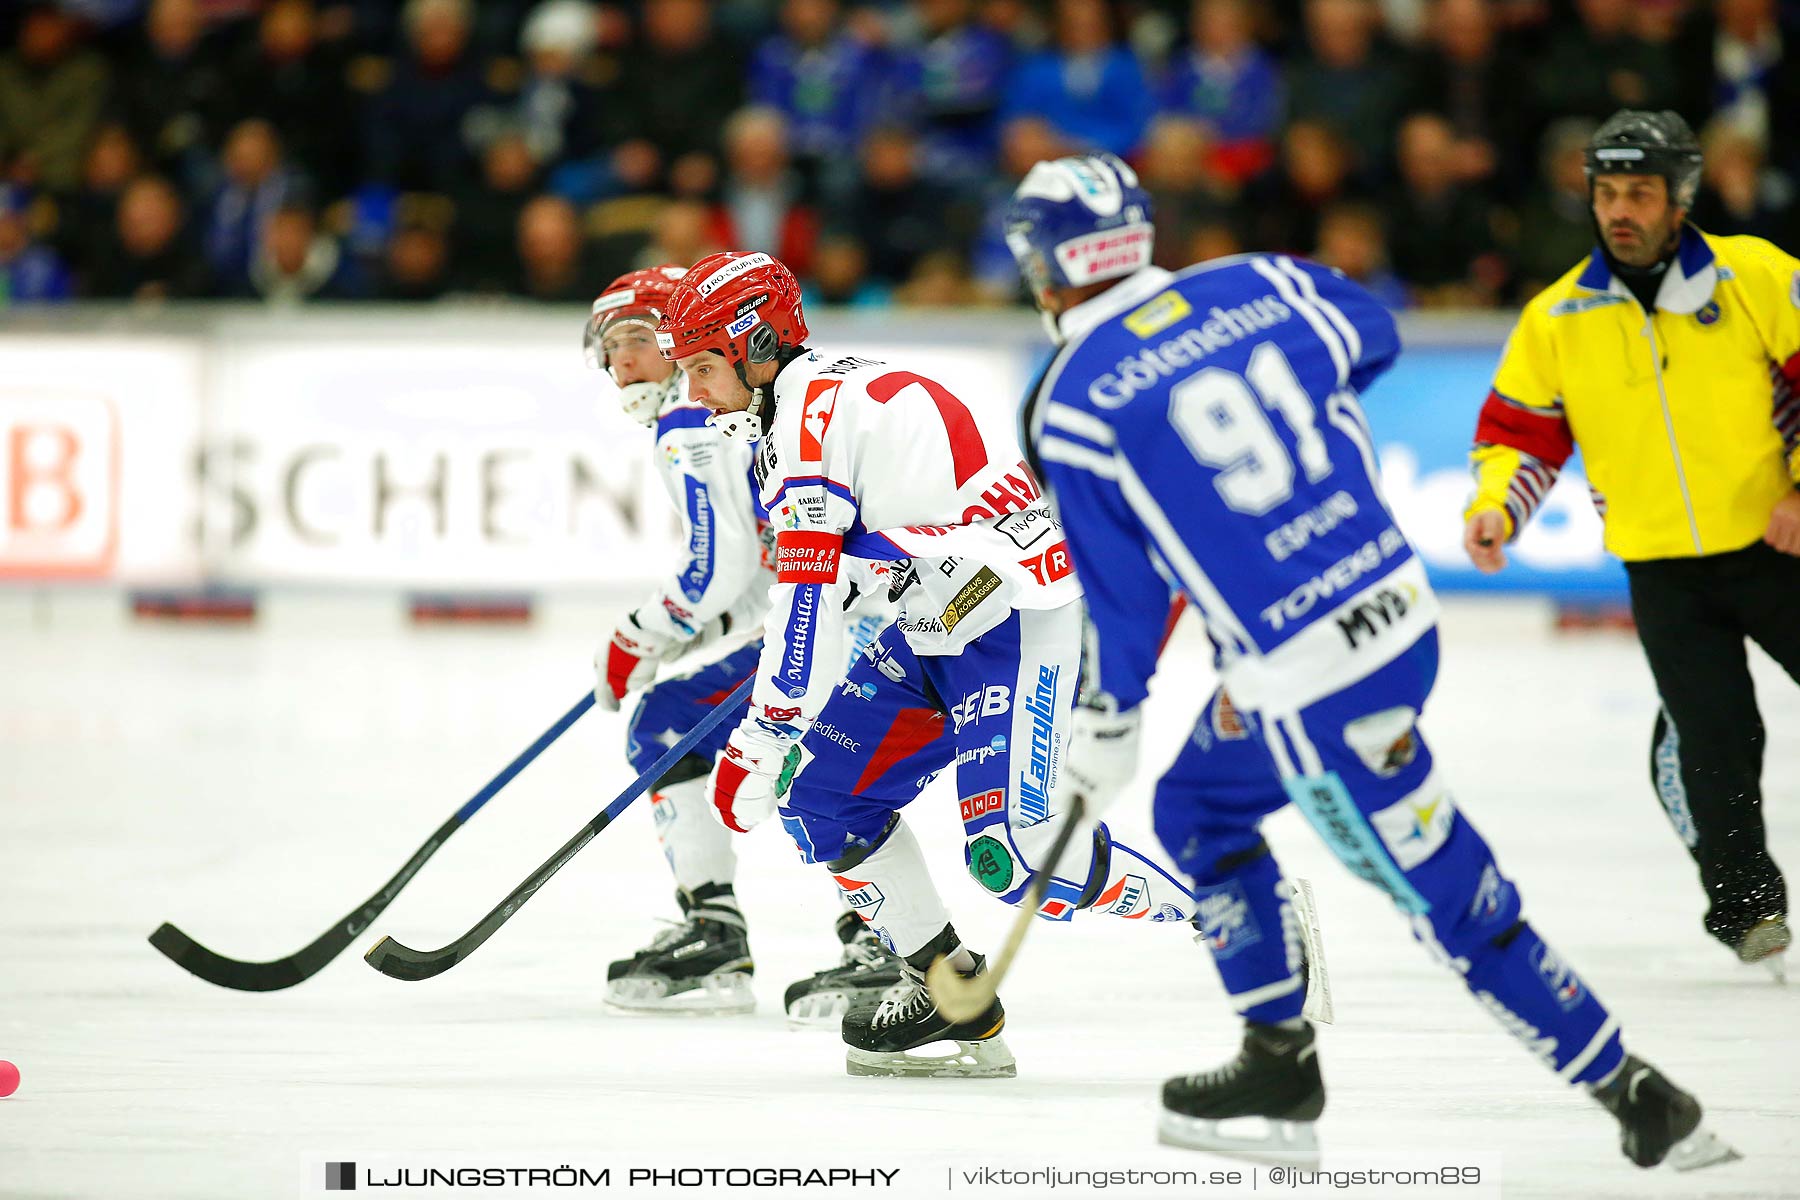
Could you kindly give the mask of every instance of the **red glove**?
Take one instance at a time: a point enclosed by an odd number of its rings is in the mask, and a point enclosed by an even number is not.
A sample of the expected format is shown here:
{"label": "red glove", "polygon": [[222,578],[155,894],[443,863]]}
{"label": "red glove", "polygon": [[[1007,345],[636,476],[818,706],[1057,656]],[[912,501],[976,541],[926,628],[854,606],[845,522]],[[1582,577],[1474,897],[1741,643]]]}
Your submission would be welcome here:
{"label": "red glove", "polygon": [[737,727],[718,759],[708,783],[708,794],[715,819],[734,832],[746,832],[774,814],[780,797],[786,793],[802,756],[798,743],[751,720]]}
{"label": "red glove", "polygon": [[595,696],[597,705],[607,711],[618,711],[625,694],[646,688],[654,681],[658,663],[679,654],[685,648],[686,642],[645,629],[639,624],[637,614],[633,613],[620,624],[609,643],[601,647],[595,656],[596,680]]}

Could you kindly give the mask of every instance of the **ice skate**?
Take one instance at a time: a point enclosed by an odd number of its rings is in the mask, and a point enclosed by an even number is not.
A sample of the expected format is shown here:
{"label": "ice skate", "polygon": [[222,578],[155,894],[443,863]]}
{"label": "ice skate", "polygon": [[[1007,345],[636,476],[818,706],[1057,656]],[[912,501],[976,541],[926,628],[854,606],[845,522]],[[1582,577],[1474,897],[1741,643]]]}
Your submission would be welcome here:
{"label": "ice skate", "polygon": [[[844,1015],[841,1028],[847,1048],[846,1070],[855,1076],[1007,1078],[1016,1076],[1016,1063],[1000,1034],[1005,1022],[1004,1010],[997,997],[974,1022],[952,1023],[937,1010],[924,981],[925,965],[942,953],[954,954],[962,949],[952,936],[938,939],[917,954],[899,962],[902,977],[875,1003],[854,1006]],[[985,958],[975,954],[972,976],[985,970]],[[935,1047],[936,1053],[911,1053]]]}
{"label": "ice skate", "polygon": [[1761,919],[1732,947],[1742,963],[1760,964],[1770,971],[1777,983],[1786,984],[1786,953],[1792,942],[1791,931],[1783,915],[1772,915]]}
{"label": "ice skate", "polygon": [[1590,1088],[1596,1100],[1617,1118],[1621,1127],[1621,1151],[1639,1167],[1651,1168],[1667,1161],[1675,1170],[1686,1171],[1740,1159],[1740,1153],[1702,1126],[1702,1109],[1697,1099],[1676,1086],[1646,1062],[1627,1053],[1620,1068],[1605,1082]]}
{"label": "ice skate", "polygon": [[885,949],[868,925],[853,913],[845,912],[837,920],[837,934],[844,947],[841,963],[788,986],[783,1000],[791,1028],[836,1028],[851,1007],[878,1002],[884,993],[902,980],[899,960]]}
{"label": "ice skate", "polygon": [[1294,1030],[1255,1024],[1247,1025],[1242,1049],[1235,1059],[1212,1071],[1169,1079],[1164,1083],[1158,1133],[1163,1144],[1303,1167],[1317,1166],[1320,1152],[1313,1125],[1324,1109],[1325,1095],[1311,1025]]}
{"label": "ice skate", "polygon": [[691,897],[679,896],[686,920],[660,933],[651,943],[628,958],[609,964],[605,1002],[610,1008],[631,1013],[726,1015],[749,1013],[755,1008],[751,984],[754,967],[749,951],[745,924],[727,885],[703,885]]}

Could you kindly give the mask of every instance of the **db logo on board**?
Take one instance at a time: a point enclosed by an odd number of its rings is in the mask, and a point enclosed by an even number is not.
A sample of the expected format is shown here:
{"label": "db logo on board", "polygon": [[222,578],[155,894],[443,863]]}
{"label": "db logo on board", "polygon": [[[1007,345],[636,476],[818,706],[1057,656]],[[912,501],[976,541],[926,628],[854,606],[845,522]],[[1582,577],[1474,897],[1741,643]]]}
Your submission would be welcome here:
{"label": "db logo on board", "polygon": [[104,576],[112,567],[118,540],[119,423],[113,405],[102,396],[37,389],[0,390],[0,576]]}

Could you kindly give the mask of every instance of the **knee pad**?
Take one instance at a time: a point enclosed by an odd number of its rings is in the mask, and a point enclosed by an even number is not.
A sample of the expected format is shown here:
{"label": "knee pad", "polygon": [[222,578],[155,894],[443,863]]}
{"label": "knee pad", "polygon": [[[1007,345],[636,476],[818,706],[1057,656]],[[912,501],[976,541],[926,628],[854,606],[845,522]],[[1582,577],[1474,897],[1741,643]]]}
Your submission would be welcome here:
{"label": "knee pad", "polygon": [[896,811],[890,817],[877,836],[868,843],[850,846],[843,855],[825,864],[827,870],[836,874],[852,869],[878,850],[887,841],[901,821],[901,814]]}
{"label": "knee pad", "polygon": [[696,779],[702,779],[710,775],[713,765],[713,760],[691,753],[684,756],[668,769],[653,785],[653,790],[661,790]]}
{"label": "knee pad", "polygon": [[[965,840],[965,862],[973,879],[1008,904],[1019,904],[1059,833],[1067,816],[1063,815],[1017,829],[1001,823],[988,826]],[[1104,836],[1098,829],[1085,857],[1079,847],[1068,848],[1047,886],[1040,913],[1053,919],[1069,919],[1084,901],[1090,904],[1106,876],[1094,867],[1104,859]]]}

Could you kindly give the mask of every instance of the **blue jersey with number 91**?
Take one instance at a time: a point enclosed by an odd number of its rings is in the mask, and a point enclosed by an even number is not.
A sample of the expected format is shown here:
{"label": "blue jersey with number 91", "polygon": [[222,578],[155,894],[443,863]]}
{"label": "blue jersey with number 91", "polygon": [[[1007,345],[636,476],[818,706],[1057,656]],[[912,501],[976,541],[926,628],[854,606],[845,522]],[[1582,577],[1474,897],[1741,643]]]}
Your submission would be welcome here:
{"label": "blue jersey with number 91", "polygon": [[1221,674],[1235,699],[1251,708],[1303,704],[1357,680],[1396,656],[1435,621],[1436,609],[1424,573],[1380,493],[1372,438],[1357,394],[1391,364],[1400,350],[1394,318],[1371,294],[1333,270],[1286,256],[1244,255],[1176,273],[1144,268],[1059,318],[1065,343],[1026,402],[1024,424],[1037,468],[1054,495],[1102,648],[1099,685],[1127,709],[1143,698],[1155,661],[1168,594],[1180,589],[1198,609],[1219,652]]}

